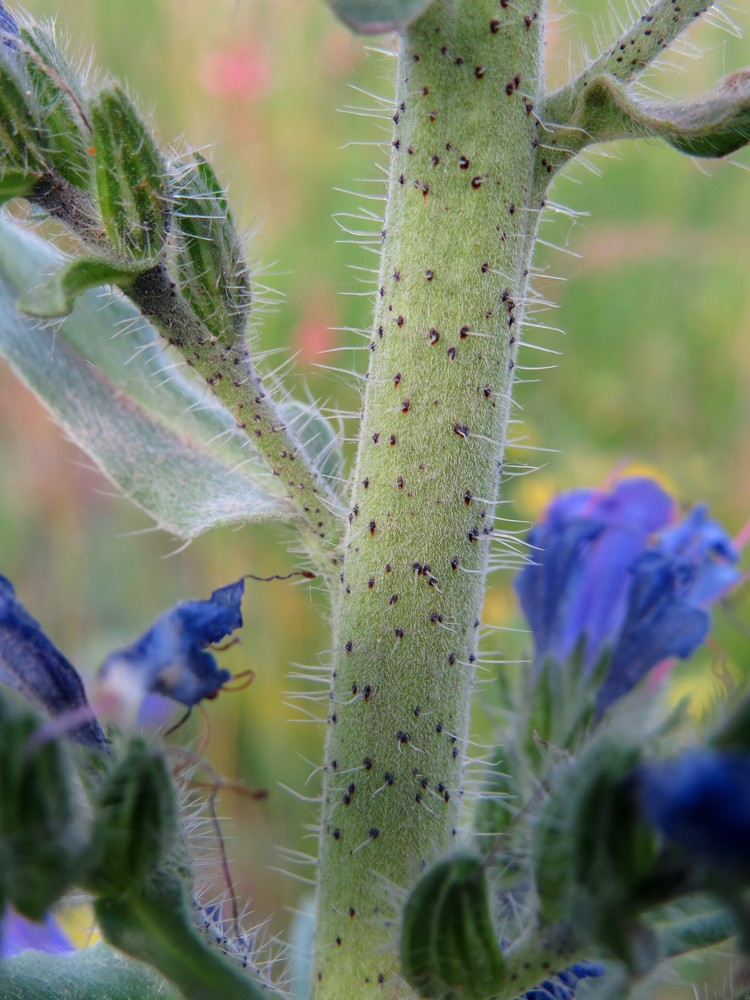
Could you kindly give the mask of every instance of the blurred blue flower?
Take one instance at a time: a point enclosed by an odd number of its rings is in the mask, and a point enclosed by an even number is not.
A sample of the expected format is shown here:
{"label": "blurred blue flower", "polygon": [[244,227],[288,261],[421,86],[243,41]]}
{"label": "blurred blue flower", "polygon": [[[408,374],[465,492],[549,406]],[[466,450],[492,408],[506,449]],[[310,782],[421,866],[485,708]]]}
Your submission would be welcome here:
{"label": "blurred blue flower", "polygon": [[548,657],[562,663],[578,651],[585,674],[590,674],[606,652],[610,653],[609,669],[598,696],[598,714],[635,686],[658,662],[672,656],[687,657],[705,639],[711,621],[703,607],[740,580],[737,555],[725,530],[708,518],[705,506],[696,507],[678,523],[676,503],[655,481],[641,476],[622,479],[609,491],[586,489],[561,494],[552,502],[543,521],[534,526],[528,538],[534,560],[518,576],[514,585],[533,634],[537,666]]}
{"label": "blurred blue flower", "polygon": [[525,1000],[574,1000],[577,988],[581,980],[601,977],[606,972],[603,964],[582,960],[563,970],[546,980],[536,987],[527,991],[522,995]]}
{"label": "blurred blue flower", "polygon": [[7,907],[3,918],[0,922],[0,959],[7,959],[27,950],[35,950],[55,954],[71,953],[75,948],[62,931],[52,915],[48,913],[42,922],[34,922],[16,912],[11,907]]}
{"label": "blurred blue flower", "polygon": [[19,30],[17,25],[14,19],[6,9],[1,1],[0,3],[0,32],[5,36],[2,39],[3,44],[9,47],[15,47],[14,39],[20,37]]}
{"label": "blurred blue flower", "polygon": [[114,652],[105,660],[100,673],[100,689],[106,699],[107,695],[137,711],[147,693],[162,694],[191,708],[203,699],[214,697],[231,677],[229,670],[219,668],[214,656],[205,648],[220,641],[242,626],[241,603],[244,590],[244,577],[234,583],[214,591],[208,600],[183,602],[163,613],[149,629],[130,646]]}
{"label": "blurred blue flower", "polygon": [[[28,700],[52,716],[86,716],[88,705],[82,682],[76,670],[47,637],[16,597],[12,584],[0,574],[0,681],[22,693]],[[78,742],[97,747],[106,745],[106,738],[98,723],[92,716],[71,730],[71,736]]]}
{"label": "blurred blue flower", "polygon": [[673,760],[648,763],[641,766],[635,774],[636,796],[639,808],[645,821],[701,861],[719,869],[740,869],[750,873],[750,755],[747,751],[695,748],[685,752]]}

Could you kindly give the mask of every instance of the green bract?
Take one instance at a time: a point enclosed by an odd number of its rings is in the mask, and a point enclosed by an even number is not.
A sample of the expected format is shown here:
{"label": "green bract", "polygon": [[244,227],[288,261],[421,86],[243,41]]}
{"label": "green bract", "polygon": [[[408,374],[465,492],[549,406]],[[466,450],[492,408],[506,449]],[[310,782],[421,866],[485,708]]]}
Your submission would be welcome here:
{"label": "green bract", "polygon": [[341,20],[355,31],[364,34],[377,34],[394,31],[402,31],[428,8],[432,0],[325,0]]}

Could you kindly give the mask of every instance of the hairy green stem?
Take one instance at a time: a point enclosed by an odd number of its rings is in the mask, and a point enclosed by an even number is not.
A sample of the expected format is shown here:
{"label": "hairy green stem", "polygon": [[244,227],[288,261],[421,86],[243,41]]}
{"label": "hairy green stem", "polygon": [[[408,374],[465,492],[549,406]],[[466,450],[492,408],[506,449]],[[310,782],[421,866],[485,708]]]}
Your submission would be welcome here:
{"label": "hairy green stem", "polygon": [[317,934],[313,973],[316,1000],[358,1000],[385,983],[392,996],[409,995],[396,979],[397,903],[425,866],[456,843],[479,619],[491,542],[497,535],[496,511],[523,307],[541,200],[537,169],[537,105],[542,93],[542,3],[526,0],[503,6],[492,0],[439,1],[401,38],[388,197],[369,371],[340,590],[335,598],[335,672],[329,718],[321,831]]}

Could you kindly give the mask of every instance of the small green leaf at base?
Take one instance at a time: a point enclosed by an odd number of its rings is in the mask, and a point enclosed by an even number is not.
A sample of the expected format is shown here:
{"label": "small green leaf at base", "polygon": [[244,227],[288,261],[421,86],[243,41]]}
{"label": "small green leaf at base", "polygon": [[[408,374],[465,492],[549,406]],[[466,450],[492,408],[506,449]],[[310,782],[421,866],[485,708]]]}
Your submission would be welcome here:
{"label": "small green leaf at base", "polygon": [[0,997],[16,1000],[140,1000],[182,1000],[180,993],[146,965],[130,959],[101,943],[73,954],[53,955],[29,950],[12,958],[0,961]]}
{"label": "small green leaf at base", "polygon": [[401,974],[420,997],[447,1000],[485,1000],[500,990],[504,963],[491,915],[483,863],[478,857],[463,854],[450,857],[437,863],[421,878],[408,897],[403,914],[401,940]]}
{"label": "small green leaf at base", "polygon": [[340,19],[353,30],[362,34],[379,34],[394,31],[403,31],[429,7],[433,0],[327,0],[329,5]]}
{"label": "small green leaf at base", "polygon": [[179,987],[186,1000],[261,1000],[268,997],[268,991],[253,979],[249,972],[243,972],[209,945],[193,925],[189,912],[183,881],[177,876],[161,873],[140,891],[119,897],[98,900],[95,909],[100,928],[108,940],[128,954],[148,962]]}
{"label": "small green leaf at base", "polygon": [[28,315],[46,319],[66,316],[72,311],[76,298],[85,291],[101,285],[114,285],[122,289],[127,287],[138,275],[156,265],[155,261],[145,261],[130,266],[103,258],[90,256],[75,259],[57,271],[45,285],[27,292],[18,302],[18,308]]}

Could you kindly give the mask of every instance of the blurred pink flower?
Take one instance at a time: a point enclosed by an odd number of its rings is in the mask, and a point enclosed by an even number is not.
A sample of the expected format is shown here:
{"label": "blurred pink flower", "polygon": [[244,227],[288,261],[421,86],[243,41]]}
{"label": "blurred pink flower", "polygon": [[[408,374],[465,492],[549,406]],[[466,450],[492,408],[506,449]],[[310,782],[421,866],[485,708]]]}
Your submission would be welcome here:
{"label": "blurred pink flower", "polygon": [[228,97],[240,97],[250,101],[258,100],[267,92],[271,81],[271,71],[269,57],[259,48],[247,43],[239,43],[232,46],[211,50],[204,55],[199,68],[199,79],[204,89],[213,96]]}

